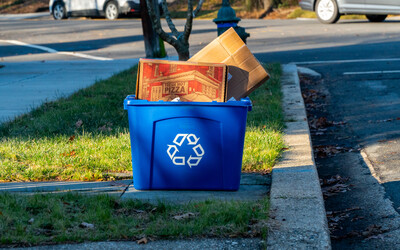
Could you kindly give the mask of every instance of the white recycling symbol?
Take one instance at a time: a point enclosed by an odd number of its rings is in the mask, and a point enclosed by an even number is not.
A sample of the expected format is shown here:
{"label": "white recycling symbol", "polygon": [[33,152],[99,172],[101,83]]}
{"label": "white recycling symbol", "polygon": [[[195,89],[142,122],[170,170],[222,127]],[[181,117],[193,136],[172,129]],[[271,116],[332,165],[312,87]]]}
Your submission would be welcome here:
{"label": "white recycling symbol", "polygon": [[[174,140],[173,141],[174,145],[168,145],[167,153],[175,166],[185,166],[187,163],[190,168],[194,166],[198,166],[201,160],[205,153],[205,152],[201,144],[198,144],[200,138],[193,134],[177,134]],[[185,156],[179,156],[175,155],[179,152],[178,146],[179,148],[185,143],[183,142],[187,141],[186,145],[193,146],[192,149],[194,153],[194,155],[191,154],[187,159],[187,161]]]}

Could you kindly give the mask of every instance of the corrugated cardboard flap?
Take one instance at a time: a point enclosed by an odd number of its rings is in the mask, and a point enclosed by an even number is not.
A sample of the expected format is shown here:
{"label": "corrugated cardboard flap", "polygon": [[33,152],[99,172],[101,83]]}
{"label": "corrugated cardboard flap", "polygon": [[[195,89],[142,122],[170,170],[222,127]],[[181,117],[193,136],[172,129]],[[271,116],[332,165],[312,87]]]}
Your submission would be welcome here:
{"label": "corrugated cardboard flap", "polygon": [[237,99],[245,97],[262,84],[269,79],[269,75],[237,34],[233,28],[230,28],[224,33],[209,44],[188,60],[192,62],[223,63],[228,64],[228,70],[232,77],[228,82],[227,87],[227,99],[233,97]]}

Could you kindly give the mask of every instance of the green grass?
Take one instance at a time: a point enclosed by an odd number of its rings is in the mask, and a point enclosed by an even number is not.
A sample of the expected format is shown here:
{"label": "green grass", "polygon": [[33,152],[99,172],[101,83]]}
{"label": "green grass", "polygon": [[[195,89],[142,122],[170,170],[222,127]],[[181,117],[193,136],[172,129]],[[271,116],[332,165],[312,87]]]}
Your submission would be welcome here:
{"label": "green grass", "polygon": [[[70,97],[46,103],[37,109],[14,120],[0,126],[0,181],[39,181],[62,180],[83,180],[88,181],[109,179],[114,173],[132,173],[129,132],[127,117],[127,113],[123,108],[123,101],[126,96],[135,92],[136,74],[137,67],[118,74],[109,79],[98,82],[91,87],[77,92]],[[280,64],[268,65],[268,70],[271,75],[271,79],[250,95],[253,105],[253,111],[249,112],[243,159],[243,171],[266,171],[274,165],[283,147],[282,135],[283,119],[281,108],[280,78]]]}
{"label": "green grass", "polygon": [[[73,193],[21,195],[0,193],[0,246],[24,246],[70,242],[113,240],[137,240],[143,237],[149,237],[154,239],[206,237],[265,237],[268,214],[268,198],[254,202],[233,202],[211,201],[192,203],[185,205],[150,204],[132,200],[123,201],[106,195],[88,196]],[[0,126],[0,181],[95,180],[107,180],[112,172],[131,172],[132,168],[127,114],[121,106],[126,95],[134,93],[136,67],[118,74],[107,80],[101,81],[86,89],[79,91],[70,97],[46,103],[32,112]],[[243,159],[243,170],[267,172],[277,160],[283,146],[282,136],[283,120],[281,104],[280,77],[281,71],[279,63],[266,66],[271,76],[270,80],[250,95],[253,105],[253,111],[249,112]],[[174,216],[190,214],[190,218],[177,221]],[[81,227],[83,222],[93,224],[93,229]]]}
{"label": "green grass", "polygon": [[284,120],[281,101],[282,99],[282,95],[280,82],[281,68],[280,64],[273,64],[265,66],[271,77],[268,82],[263,85],[255,91],[249,96],[253,104],[253,110],[248,113],[247,127],[244,150],[243,157],[243,164],[242,169],[245,171],[267,171],[271,169],[279,158],[282,150],[285,146],[283,140],[283,135],[282,131],[284,126]]}
{"label": "green grass", "polygon": [[316,18],[316,16],[315,12],[303,10],[299,7],[300,8],[297,8],[290,14],[288,16],[289,19],[302,18]]}
{"label": "green grass", "polygon": [[[173,238],[214,237],[265,237],[266,231],[265,221],[268,216],[268,200],[262,200],[258,202],[233,202],[211,201],[192,203],[185,205],[171,205],[163,204],[153,205],[134,200],[121,200],[106,195],[88,196],[74,193],[56,194],[36,194],[27,196],[4,193],[0,193],[0,246],[28,246],[40,244],[50,244],[68,242],[101,241],[108,240],[137,240],[144,237],[155,239]],[[179,221],[174,216],[191,215]],[[92,224],[94,228],[85,228],[82,223]]]}

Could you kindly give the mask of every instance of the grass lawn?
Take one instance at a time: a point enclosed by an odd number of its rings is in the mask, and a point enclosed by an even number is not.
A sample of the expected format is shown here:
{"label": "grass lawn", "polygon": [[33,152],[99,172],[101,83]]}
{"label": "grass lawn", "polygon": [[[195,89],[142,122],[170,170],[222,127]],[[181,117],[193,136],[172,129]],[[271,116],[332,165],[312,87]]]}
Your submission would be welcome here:
{"label": "grass lawn", "polygon": [[163,204],[153,205],[133,200],[121,200],[106,195],[88,196],[73,193],[44,195],[38,194],[29,196],[0,193],[0,246],[29,246],[41,244],[53,244],[71,242],[114,240],[167,239],[173,238],[206,237],[265,237],[267,228],[265,224],[268,217],[268,204],[267,200],[256,202],[232,202],[210,201],[180,205],[169,205]]}
{"label": "grass lawn", "polygon": [[[153,205],[135,200],[122,200],[108,195],[90,196],[75,193],[22,195],[5,193],[0,193],[0,246],[24,246],[73,242],[115,240],[164,239],[173,238],[208,237],[265,237],[269,203],[267,198],[253,202],[231,202],[215,201],[195,202],[185,205],[169,205],[161,203]],[[109,179],[112,172],[132,173],[131,156],[127,115],[123,107],[123,101],[126,95],[134,93],[137,67],[120,73],[106,80],[98,82],[91,87],[79,91],[70,97],[47,103],[32,112],[0,126],[0,181],[99,180]],[[271,76],[270,80],[250,95],[253,105],[253,111],[249,112],[248,117],[243,159],[243,171],[268,172],[277,160],[284,145],[282,137],[283,119],[281,104],[280,78],[281,70],[279,63],[266,66]]]}
{"label": "grass lawn", "polygon": [[[137,67],[118,74],[106,80],[100,81],[88,88],[79,91],[70,97],[46,103],[37,109],[10,122],[0,125],[0,181],[40,181],[63,180],[82,180],[86,181],[107,180],[115,173],[132,173],[131,155],[127,113],[123,108],[123,101],[126,95],[134,93]],[[253,105],[253,111],[249,112],[243,159],[243,171],[269,171],[279,157],[281,150],[284,146],[282,137],[283,117],[281,109],[280,74],[280,64],[267,65],[271,79],[250,95]]]}

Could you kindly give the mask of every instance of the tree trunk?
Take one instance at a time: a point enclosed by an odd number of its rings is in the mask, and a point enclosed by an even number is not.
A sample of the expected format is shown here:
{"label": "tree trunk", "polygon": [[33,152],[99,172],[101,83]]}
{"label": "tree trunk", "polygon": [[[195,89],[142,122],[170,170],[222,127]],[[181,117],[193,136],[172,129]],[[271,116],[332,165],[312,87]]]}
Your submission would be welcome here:
{"label": "tree trunk", "polygon": [[[146,57],[149,58],[157,58],[161,57],[166,53],[162,53],[160,46],[159,37],[152,24],[152,22],[148,13],[148,9],[147,7],[146,0],[140,0],[141,15],[143,32],[145,47]],[[157,6],[154,10],[155,14],[159,17],[159,13],[158,4],[155,6]],[[158,1],[154,0],[153,4]]]}
{"label": "tree trunk", "polygon": [[273,8],[272,4],[273,6],[273,0],[263,0],[264,10],[269,10],[272,6]]}
{"label": "tree trunk", "polygon": [[180,47],[178,50],[176,47],[177,53],[178,51],[179,60],[182,61],[187,61],[189,59],[190,55],[189,50],[189,46],[188,46],[185,48]]}

